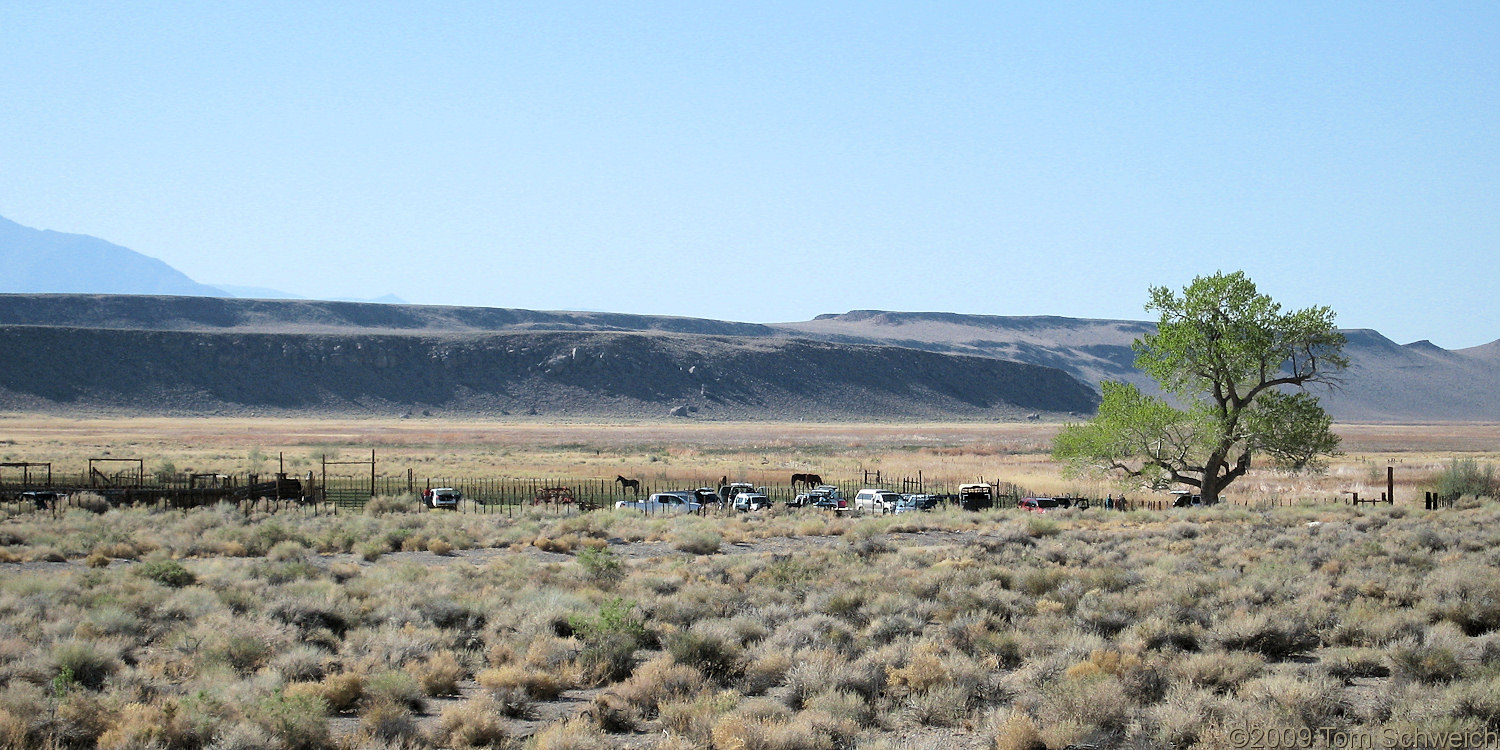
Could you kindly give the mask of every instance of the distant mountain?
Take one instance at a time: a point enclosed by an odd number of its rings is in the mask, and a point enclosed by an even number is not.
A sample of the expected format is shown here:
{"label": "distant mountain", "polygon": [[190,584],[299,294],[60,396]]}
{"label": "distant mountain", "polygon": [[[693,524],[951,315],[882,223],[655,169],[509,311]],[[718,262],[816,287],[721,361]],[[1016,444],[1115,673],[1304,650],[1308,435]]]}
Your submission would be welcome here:
{"label": "distant mountain", "polygon": [[306,297],[271,288],[215,283],[214,287],[226,292],[228,296],[247,299],[276,299],[295,300],[306,299]]}
{"label": "distant mountain", "polygon": [[204,296],[223,296],[224,291],[198,283],[161,261],[94,237],[28,228],[0,216],[0,267],[5,270],[0,276],[0,293],[78,293]]}
{"label": "distant mountain", "polygon": [[[159,295],[269,299],[306,299],[302,296],[264,287],[201,284],[162,261],[91,236],[32,229],[0,216],[0,293],[61,293]],[[404,299],[389,294],[379,297],[344,301],[404,304]]]}

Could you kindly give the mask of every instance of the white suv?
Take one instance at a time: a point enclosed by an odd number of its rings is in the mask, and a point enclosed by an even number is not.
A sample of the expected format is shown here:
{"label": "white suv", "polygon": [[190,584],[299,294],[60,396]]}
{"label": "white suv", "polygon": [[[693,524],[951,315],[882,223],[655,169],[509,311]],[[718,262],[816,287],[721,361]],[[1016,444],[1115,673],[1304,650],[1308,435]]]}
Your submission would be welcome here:
{"label": "white suv", "polygon": [[899,494],[890,490],[867,488],[859,491],[855,497],[854,504],[856,512],[867,513],[885,513],[892,512],[901,498]]}

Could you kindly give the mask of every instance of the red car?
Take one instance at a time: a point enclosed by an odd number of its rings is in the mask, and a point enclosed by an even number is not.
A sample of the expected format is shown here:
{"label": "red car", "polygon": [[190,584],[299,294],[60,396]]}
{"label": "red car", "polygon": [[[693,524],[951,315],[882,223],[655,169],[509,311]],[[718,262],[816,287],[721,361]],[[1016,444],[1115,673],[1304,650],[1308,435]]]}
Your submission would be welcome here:
{"label": "red car", "polygon": [[1023,510],[1035,513],[1043,513],[1060,508],[1060,504],[1053,498],[1026,497],[1018,501],[1018,507]]}

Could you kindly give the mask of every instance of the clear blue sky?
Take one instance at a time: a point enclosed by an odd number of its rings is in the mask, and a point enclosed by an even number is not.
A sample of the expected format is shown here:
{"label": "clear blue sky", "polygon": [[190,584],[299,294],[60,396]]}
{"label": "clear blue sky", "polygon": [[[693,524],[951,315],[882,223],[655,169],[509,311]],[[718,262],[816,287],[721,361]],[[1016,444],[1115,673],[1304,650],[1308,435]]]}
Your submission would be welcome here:
{"label": "clear blue sky", "polygon": [[1148,285],[1180,286],[1196,275],[1241,268],[1286,306],[1331,305],[1343,326],[1375,328],[1402,342],[1425,338],[1454,349],[1500,338],[1500,3],[1125,3],[947,4],[440,2],[7,3],[0,4],[0,214],[27,226],[95,235],[166,261],[199,281],[272,287],[310,296],[399,296],[412,302],[674,314],[771,323],[864,308],[1143,319]]}

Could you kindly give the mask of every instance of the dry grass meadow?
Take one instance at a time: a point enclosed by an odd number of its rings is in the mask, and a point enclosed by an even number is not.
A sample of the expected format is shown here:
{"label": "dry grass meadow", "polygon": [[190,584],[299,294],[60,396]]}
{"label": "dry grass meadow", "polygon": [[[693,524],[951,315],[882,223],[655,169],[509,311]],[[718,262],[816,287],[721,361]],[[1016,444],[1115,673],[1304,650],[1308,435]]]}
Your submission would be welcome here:
{"label": "dry grass meadow", "polygon": [[[1479,746],[1500,720],[1500,503],[1472,496],[1443,511],[1423,511],[1419,493],[1453,457],[1500,461],[1500,425],[1346,426],[1346,454],[1322,478],[1255,474],[1231,490],[1241,500],[1320,498],[1382,491],[1385,465],[1397,467],[1398,503],[1394,507],[1333,504],[1116,512],[1094,509],[1031,517],[1012,509],[845,519],[785,508],[728,518],[648,518],[621,512],[507,517],[424,511],[409,498],[381,498],[360,515],[245,515],[228,506],[181,511],[71,507],[60,519],[28,513],[0,521],[0,747],[117,748],[421,748],[440,747],[809,749],[963,747],[1009,749],[1307,747]],[[1045,453],[1053,428],[1045,425],[543,424],[413,420],[76,419],[0,417],[0,461],[51,461],[60,467],[105,453],[197,471],[271,470],[280,451],[296,469],[329,452],[354,457],[375,448],[390,472],[448,475],[778,479],[791,470],[844,476],[865,468],[962,482],[982,476],[1049,492],[1100,496],[1119,487],[1063,478]]]}

